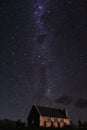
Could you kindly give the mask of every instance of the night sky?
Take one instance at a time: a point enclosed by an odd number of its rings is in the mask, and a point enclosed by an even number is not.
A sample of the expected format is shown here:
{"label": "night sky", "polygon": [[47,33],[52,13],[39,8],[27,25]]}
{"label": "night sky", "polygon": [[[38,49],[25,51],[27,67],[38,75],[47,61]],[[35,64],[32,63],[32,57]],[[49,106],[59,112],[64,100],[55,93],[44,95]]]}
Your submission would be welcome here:
{"label": "night sky", "polygon": [[15,120],[20,119],[26,121],[31,108],[33,104],[39,104],[37,105],[47,106],[55,108],[68,108],[70,115],[71,119],[75,122],[80,119],[83,121],[87,121],[87,0],[0,0],[0,120],[5,118]]}

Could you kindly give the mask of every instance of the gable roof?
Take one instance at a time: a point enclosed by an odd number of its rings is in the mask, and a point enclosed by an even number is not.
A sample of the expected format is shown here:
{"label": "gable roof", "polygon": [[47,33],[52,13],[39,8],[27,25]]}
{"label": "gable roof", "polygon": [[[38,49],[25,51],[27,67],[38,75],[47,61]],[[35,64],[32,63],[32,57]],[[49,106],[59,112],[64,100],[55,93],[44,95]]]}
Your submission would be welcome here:
{"label": "gable roof", "polygon": [[53,117],[58,118],[67,118],[66,115],[65,111],[60,109],[55,109],[53,108],[40,106],[34,105],[37,110],[41,116]]}

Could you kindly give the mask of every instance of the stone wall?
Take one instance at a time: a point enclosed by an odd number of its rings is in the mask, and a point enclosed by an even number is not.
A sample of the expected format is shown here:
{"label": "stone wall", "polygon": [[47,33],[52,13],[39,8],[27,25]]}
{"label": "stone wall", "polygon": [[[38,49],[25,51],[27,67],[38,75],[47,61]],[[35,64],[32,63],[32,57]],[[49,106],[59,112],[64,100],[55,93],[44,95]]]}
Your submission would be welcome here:
{"label": "stone wall", "polygon": [[70,121],[69,118],[58,118],[48,117],[40,116],[40,127],[61,127],[61,128],[65,125],[70,125]]}

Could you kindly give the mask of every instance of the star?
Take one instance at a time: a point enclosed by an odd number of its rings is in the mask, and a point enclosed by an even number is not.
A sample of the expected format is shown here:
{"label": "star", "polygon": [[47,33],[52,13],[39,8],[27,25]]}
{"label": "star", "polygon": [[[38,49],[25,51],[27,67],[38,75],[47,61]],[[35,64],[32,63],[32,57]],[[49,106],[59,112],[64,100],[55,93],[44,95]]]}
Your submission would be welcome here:
{"label": "star", "polygon": [[14,53],[16,52],[12,51],[12,55],[16,54]]}
{"label": "star", "polygon": [[40,54],[39,56],[38,54],[38,58],[41,58]]}
{"label": "star", "polygon": [[43,65],[46,63],[42,62],[42,66]]}
{"label": "star", "polygon": [[39,5],[39,9],[42,10],[43,9],[42,6]]}
{"label": "star", "polygon": [[50,14],[52,12],[49,10],[47,10],[47,13]]}
{"label": "star", "polygon": [[35,12],[36,16],[38,13],[36,10]]}

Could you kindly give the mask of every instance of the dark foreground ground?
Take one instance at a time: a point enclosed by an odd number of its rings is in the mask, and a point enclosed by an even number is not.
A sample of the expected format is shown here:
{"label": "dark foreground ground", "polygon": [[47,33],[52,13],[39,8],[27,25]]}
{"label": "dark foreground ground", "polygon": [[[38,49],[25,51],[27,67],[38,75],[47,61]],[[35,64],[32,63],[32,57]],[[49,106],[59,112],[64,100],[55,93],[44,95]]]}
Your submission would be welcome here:
{"label": "dark foreground ground", "polygon": [[82,124],[81,122],[77,125],[79,126],[75,126],[73,123],[71,126],[66,126],[62,128],[53,128],[55,127],[47,128],[34,128],[36,127],[32,128],[28,128],[25,123],[21,122],[21,120],[13,121],[5,119],[4,120],[0,120],[0,130],[87,130],[87,123]]}
{"label": "dark foreground ground", "polygon": [[66,128],[41,128],[37,129],[39,128],[35,129],[31,129],[27,128],[27,130],[87,130],[87,128],[76,128],[68,127]]}
{"label": "dark foreground ground", "polygon": [[87,130],[87,128],[70,128],[72,127],[66,128],[33,128],[33,129],[25,127],[26,128],[10,128],[6,127],[8,128],[0,128],[0,130]]}
{"label": "dark foreground ground", "polygon": [[[70,128],[49,128],[37,129],[31,129],[34,130],[87,130],[87,128],[74,128],[68,127]],[[32,130],[28,128],[27,128],[27,130]]]}

